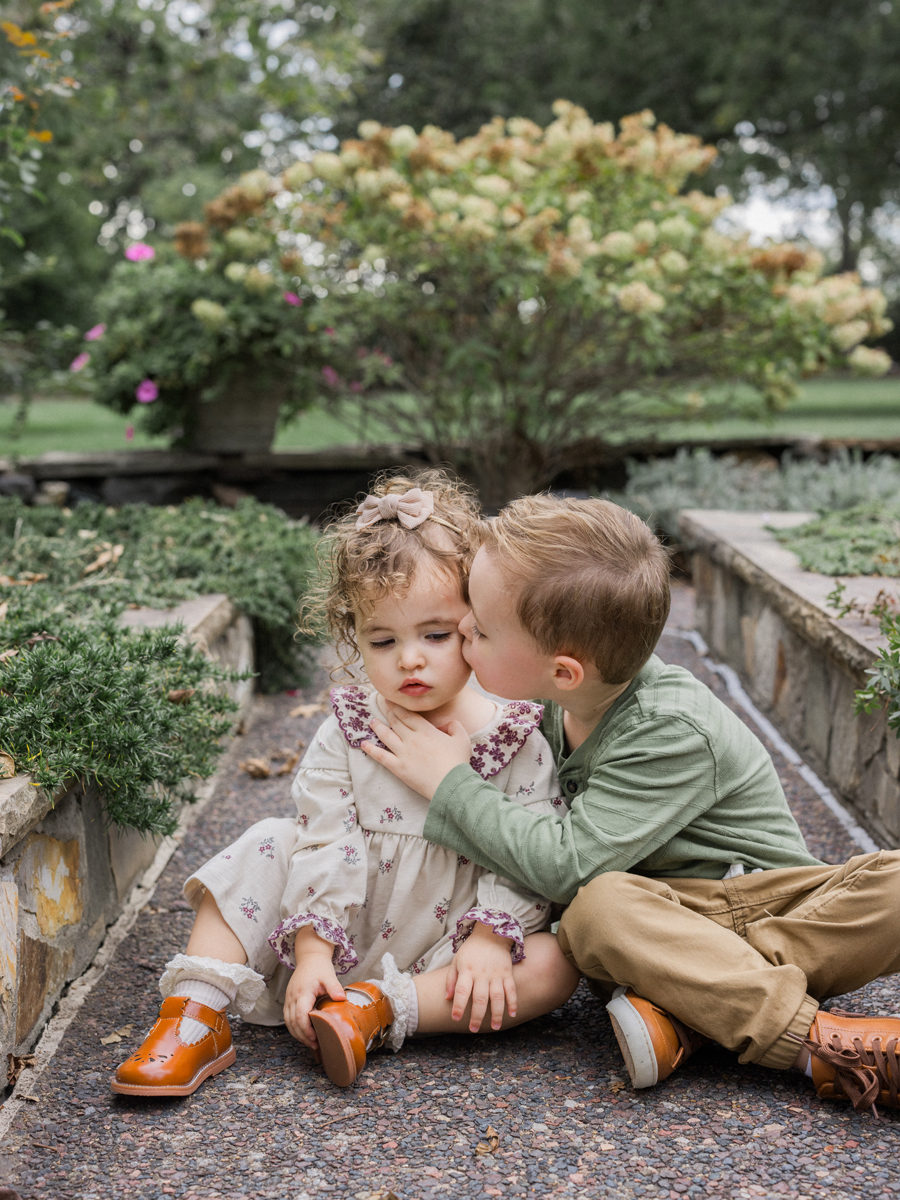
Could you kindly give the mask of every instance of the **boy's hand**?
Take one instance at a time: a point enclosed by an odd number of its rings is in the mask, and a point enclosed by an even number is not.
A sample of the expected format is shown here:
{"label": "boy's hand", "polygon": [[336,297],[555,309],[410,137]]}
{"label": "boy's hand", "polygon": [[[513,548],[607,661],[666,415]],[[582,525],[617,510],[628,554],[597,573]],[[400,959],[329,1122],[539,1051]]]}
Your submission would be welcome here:
{"label": "boy's hand", "polygon": [[452,1020],[460,1020],[471,995],[472,1003],[468,1029],[473,1033],[479,1031],[489,1003],[491,1010],[491,1030],[500,1030],[505,1008],[513,1019],[516,1015],[517,999],[511,959],[512,940],[496,936],[488,927],[476,922],[471,933],[455,955],[448,972],[446,999],[453,999]]}
{"label": "boy's hand", "polygon": [[294,951],[296,966],[288,984],[284,1006],[284,1019],[291,1035],[314,1052],[318,1052],[317,1038],[308,1016],[319,998],[326,995],[335,1000],[345,1000],[345,993],[337,978],[332,962],[334,946],[317,935],[308,925],[297,932]]}
{"label": "boy's hand", "polygon": [[454,767],[468,763],[472,753],[470,738],[461,724],[455,721],[440,730],[418,714],[390,705],[389,725],[377,719],[372,721],[372,729],[387,749],[383,749],[370,742],[362,742],[363,751],[384,766],[416,792],[430,800],[444,778]]}

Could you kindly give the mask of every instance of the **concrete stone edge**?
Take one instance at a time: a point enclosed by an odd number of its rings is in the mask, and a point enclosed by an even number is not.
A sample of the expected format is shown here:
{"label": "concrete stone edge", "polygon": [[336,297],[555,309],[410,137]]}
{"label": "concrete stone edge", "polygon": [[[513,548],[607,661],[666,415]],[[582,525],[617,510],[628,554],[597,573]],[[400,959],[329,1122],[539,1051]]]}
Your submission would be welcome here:
{"label": "concrete stone edge", "polygon": [[[725,533],[706,522],[704,510],[685,510],[680,515],[679,522],[682,532],[695,548],[702,550],[712,561],[726,568],[767,597],[785,621],[815,647],[825,652],[862,681],[866,670],[875,663],[877,646],[867,645],[850,629],[842,628],[838,620],[828,615],[819,604],[802,594],[771,570],[757,563],[731,541]],[[811,572],[800,572],[798,564],[798,572],[834,585],[834,580]],[[770,514],[761,515],[760,534],[766,534],[761,521],[769,522]],[[768,534],[773,548],[781,549],[772,535]],[[811,520],[813,514],[791,514]]]}

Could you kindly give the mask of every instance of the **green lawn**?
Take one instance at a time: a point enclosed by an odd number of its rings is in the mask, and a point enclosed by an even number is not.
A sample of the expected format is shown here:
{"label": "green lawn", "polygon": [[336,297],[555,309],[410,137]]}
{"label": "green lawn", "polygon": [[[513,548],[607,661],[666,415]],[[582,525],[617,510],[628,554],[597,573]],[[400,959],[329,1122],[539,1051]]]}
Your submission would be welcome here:
{"label": "green lawn", "polygon": [[[746,438],[751,441],[763,434],[818,434],[823,436],[873,438],[900,437],[900,376],[882,380],[826,380],[805,384],[797,401],[770,423],[736,420],[710,424],[699,421],[678,424],[665,432],[665,441]],[[34,402],[23,437],[14,445],[9,438],[15,406],[11,403],[0,403],[0,456],[14,452],[25,457],[51,451],[102,451],[115,449],[161,447],[166,444],[163,438],[150,438],[136,431],[132,440],[126,439],[126,430],[134,419],[122,417],[82,399],[49,399]],[[360,440],[358,431],[319,409],[302,414],[278,434],[275,445],[277,449],[317,448]],[[393,440],[387,431],[370,428],[367,432],[370,440]]]}

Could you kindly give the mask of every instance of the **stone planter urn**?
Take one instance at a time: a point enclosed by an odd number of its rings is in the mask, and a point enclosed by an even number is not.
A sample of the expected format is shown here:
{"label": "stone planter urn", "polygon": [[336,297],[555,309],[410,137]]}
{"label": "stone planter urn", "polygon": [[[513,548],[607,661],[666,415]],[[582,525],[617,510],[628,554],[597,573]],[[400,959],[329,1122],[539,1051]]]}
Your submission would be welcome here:
{"label": "stone planter urn", "polygon": [[204,400],[198,394],[189,406],[185,430],[188,449],[199,453],[216,454],[238,454],[263,453],[270,450],[275,434],[280,410],[290,392],[290,380],[286,376],[267,373],[256,367],[247,366],[235,371],[214,396]]}

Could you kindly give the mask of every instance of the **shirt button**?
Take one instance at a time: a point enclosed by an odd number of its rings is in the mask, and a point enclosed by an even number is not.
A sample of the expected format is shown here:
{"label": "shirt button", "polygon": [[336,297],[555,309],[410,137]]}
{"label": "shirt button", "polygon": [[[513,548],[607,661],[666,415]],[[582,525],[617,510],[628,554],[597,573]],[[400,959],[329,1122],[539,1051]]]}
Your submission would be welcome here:
{"label": "shirt button", "polygon": [[572,793],[576,792],[577,788],[577,782],[573,780],[569,780],[566,784],[566,787],[569,792]]}

